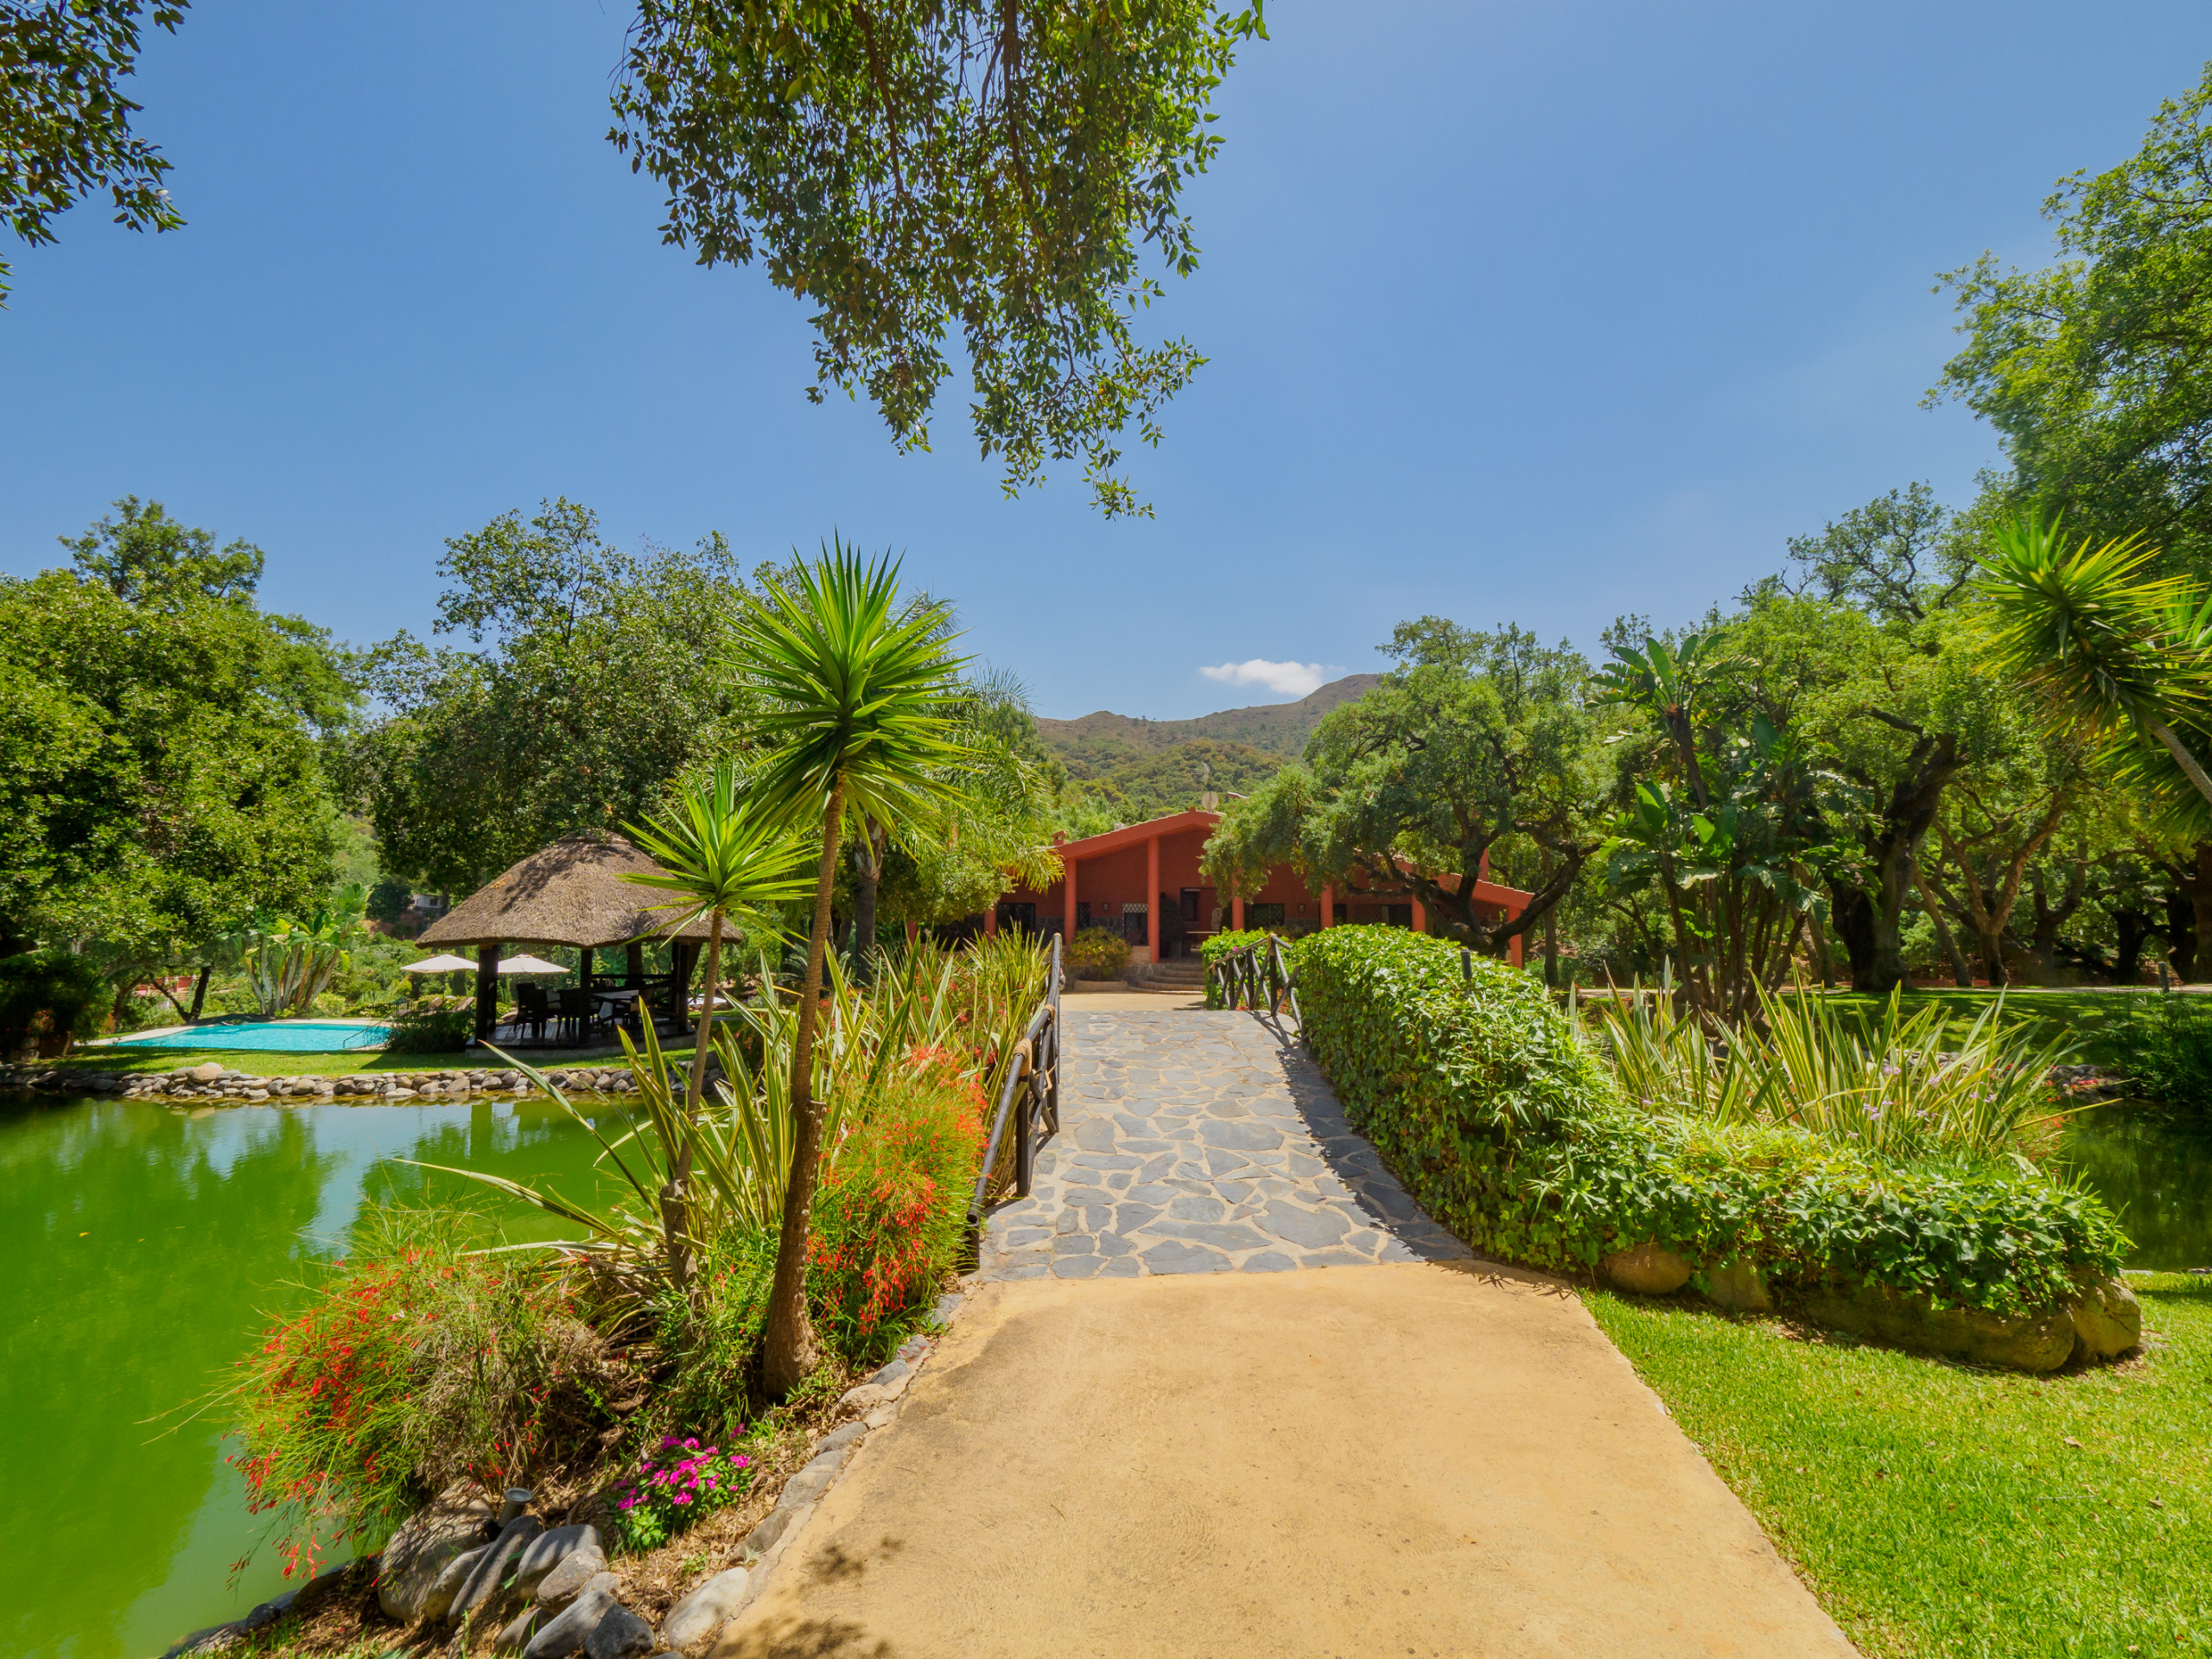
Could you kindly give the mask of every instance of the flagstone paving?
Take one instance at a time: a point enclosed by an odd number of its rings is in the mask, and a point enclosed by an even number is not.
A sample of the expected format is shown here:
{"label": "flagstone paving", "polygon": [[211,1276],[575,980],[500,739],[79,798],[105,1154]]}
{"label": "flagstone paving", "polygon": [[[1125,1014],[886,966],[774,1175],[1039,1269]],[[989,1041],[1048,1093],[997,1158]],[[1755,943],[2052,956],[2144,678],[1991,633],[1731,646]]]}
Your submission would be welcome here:
{"label": "flagstone paving", "polygon": [[982,1280],[1111,1278],[1230,1271],[1253,1272],[1467,1258],[1472,1253],[1421,1211],[1348,1122],[1331,1087],[1297,1044],[1294,1028],[1246,1012],[1083,1010],[1065,1006],[1060,1130],[1039,1154],[1031,1197],[1002,1205],[990,1217],[980,1255]]}

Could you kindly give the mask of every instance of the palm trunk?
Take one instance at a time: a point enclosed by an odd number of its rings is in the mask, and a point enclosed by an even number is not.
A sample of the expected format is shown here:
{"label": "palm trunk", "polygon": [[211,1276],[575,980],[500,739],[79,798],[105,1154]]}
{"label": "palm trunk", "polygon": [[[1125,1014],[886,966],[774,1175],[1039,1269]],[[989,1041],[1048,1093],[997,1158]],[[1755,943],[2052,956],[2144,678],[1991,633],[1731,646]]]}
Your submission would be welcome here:
{"label": "palm trunk", "polygon": [[690,1222],[688,1183],[692,1162],[692,1142],[702,1096],[712,1032],[724,914],[719,907],[712,912],[702,1010],[696,1033],[695,1052],[685,1093],[683,1135],[671,1163],[669,1179],[660,1197],[670,1276],[679,1292],[688,1292],[690,1281]]}
{"label": "palm trunk", "polygon": [[830,932],[843,787],[842,777],[833,785],[824,813],[816,906],[798,1006],[789,1090],[794,1128],[793,1147],[763,1345],[763,1382],[771,1400],[783,1400],[811,1372],[817,1358],[805,1300],[805,1264],[817,1166],[819,1160],[823,1111],[812,1095],[813,1058],[819,998]]}
{"label": "palm trunk", "polygon": [[2166,749],[2190,782],[2208,802],[2212,802],[2212,779],[2170,727],[2146,714],[2143,718],[2144,726]]}

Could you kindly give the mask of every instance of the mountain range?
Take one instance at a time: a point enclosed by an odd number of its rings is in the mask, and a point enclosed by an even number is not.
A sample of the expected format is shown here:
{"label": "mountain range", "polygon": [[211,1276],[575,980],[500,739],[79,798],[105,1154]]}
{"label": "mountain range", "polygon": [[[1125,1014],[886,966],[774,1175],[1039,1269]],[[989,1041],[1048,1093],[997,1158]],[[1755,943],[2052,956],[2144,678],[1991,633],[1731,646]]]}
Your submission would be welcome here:
{"label": "mountain range", "polygon": [[1314,728],[1329,711],[1359,696],[1380,677],[1374,674],[1354,674],[1330,682],[1297,702],[1244,707],[1185,720],[1156,721],[1099,710],[1073,720],[1037,719],[1038,738],[1092,794],[1102,798],[1122,822],[1135,822],[1196,806],[1204,790],[1241,795],[1300,753]]}

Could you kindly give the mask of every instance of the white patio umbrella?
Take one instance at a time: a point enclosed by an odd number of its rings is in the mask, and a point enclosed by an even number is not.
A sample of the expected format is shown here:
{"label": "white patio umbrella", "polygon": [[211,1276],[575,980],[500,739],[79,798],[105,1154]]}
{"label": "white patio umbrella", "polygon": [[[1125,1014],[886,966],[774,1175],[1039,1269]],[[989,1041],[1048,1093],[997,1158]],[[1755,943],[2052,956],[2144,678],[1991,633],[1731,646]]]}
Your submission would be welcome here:
{"label": "white patio umbrella", "polygon": [[404,971],[413,974],[434,974],[464,971],[474,972],[476,966],[474,963],[448,952],[403,965]]}
{"label": "white patio umbrella", "polygon": [[526,955],[500,960],[496,971],[502,976],[564,976],[573,971],[563,966]]}

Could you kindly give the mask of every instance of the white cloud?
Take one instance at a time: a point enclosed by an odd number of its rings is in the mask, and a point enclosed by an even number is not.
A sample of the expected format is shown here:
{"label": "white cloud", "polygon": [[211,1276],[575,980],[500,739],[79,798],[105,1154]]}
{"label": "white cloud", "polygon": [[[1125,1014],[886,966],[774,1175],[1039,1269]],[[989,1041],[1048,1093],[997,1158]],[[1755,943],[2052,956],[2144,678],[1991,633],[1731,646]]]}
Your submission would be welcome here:
{"label": "white cloud", "polygon": [[1200,672],[1208,678],[1230,685],[1262,685],[1282,696],[1300,699],[1343,671],[1323,664],[1252,658],[1244,662],[1201,666]]}

